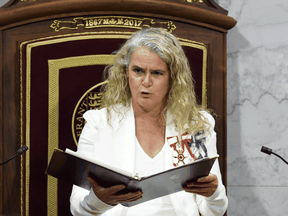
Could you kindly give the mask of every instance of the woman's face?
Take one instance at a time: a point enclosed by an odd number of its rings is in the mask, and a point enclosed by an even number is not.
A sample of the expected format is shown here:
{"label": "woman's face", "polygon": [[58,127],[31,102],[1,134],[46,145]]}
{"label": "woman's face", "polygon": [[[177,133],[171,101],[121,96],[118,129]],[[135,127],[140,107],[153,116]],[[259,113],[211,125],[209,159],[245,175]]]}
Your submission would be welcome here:
{"label": "woman's face", "polygon": [[170,87],[169,78],[169,71],[165,62],[155,53],[150,51],[144,47],[140,47],[133,52],[131,57],[131,61],[128,68],[127,73],[129,80],[129,85],[131,90],[132,96],[132,103],[134,108],[139,107],[145,110],[151,110],[156,108],[160,108],[160,109],[164,107],[167,99],[167,95]]}

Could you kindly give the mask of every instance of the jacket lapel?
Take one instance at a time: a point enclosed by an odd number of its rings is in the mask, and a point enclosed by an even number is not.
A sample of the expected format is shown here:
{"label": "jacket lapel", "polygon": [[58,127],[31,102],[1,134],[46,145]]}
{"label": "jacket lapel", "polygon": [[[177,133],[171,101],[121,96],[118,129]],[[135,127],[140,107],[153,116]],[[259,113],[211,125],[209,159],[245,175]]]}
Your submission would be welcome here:
{"label": "jacket lapel", "polygon": [[165,169],[167,170],[173,168],[173,163],[172,158],[173,150],[170,146],[167,140],[168,137],[172,137],[177,136],[177,130],[176,132],[175,127],[173,123],[172,125],[171,118],[172,120],[170,112],[168,110],[166,117],[166,123],[165,140]]}
{"label": "jacket lapel", "polygon": [[115,165],[121,169],[125,170],[132,173],[133,176],[134,174],[135,162],[135,143],[136,139],[135,132],[135,122],[134,113],[131,105],[130,109],[126,112],[125,118],[120,122],[120,125],[113,125],[114,134],[113,132],[112,135],[112,146],[111,144],[112,157],[111,159],[113,160]]}

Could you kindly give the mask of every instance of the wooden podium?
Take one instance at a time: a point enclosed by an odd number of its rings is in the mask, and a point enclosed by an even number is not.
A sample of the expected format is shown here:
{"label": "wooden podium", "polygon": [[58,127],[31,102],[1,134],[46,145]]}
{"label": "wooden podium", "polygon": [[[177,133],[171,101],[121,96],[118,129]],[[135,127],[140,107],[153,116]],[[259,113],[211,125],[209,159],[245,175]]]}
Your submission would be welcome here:
{"label": "wooden podium", "polygon": [[69,198],[71,191],[71,185],[46,176],[44,173],[55,147],[62,149],[69,148],[76,151],[76,144],[84,124],[82,115],[86,110],[98,108],[101,102],[101,94],[99,90],[104,81],[102,77],[104,67],[112,61],[114,52],[134,32],[142,28],[161,27],[172,33],[179,38],[188,57],[196,84],[196,92],[199,102],[215,111],[217,115],[216,126],[219,158],[224,184],[226,183],[226,32],[235,25],[236,21],[227,15],[227,11],[218,6],[213,0],[74,0],[12,0],[0,9],[0,124],[0,162],[6,160],[15,154],[19,147],[25,144],[30,148],[26,154],[0,167],[0,215],[34,216],[38,215],[61,216],[71,215],[69,208]]}

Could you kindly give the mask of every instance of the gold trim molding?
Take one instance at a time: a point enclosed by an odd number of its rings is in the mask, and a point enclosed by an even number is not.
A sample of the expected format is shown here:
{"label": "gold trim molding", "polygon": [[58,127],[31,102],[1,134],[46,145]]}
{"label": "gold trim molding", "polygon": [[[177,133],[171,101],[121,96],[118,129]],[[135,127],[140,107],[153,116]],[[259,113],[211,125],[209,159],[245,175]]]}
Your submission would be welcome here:
{"label": "gold trim molding", "polygon": [[165,29],[169,32],[171,33],[172,31],[176,29],[176,27],[173,23],[172,21],[162,22],[155,22],[153,19],[149,18],[123,17],[125,16],[100,16],[98,17],[91,17],[87,18],[79,17],[73,18],[73,21],[62,21],[54,20],[50,27],[56,31],[57,32],[64,29],[76,30],[80,27],[84,27],[85,29],[89,29],[103,27],[120,27],[137,29],[141,29],[144,27],[161,27]]}
{"label": "gold trim molding", "polygon": [[[52,60],[48,60],[49,70],[49,96],[51,103],[51,107],[49,104],[49,109],[55,106],[55,110],[59,110],[59,85],[58,87],[59,82],[59,78],[60,70],[66,68],[70,68],[83,66],[98,65],[107,65],[113,63],[114,59],[114,55],[91,55],[87,56],[81,56]],[[88,110],[83,109],[83,104],[79,104],[85,96],[91,93],[92,89],[94,89],[101,85],[107,82],[102,82],[91,88],[84,94],[78,102],[74,110],[72,118],[72,133],[75,144],[77,145],[77,140],[76,136],[80,135],[84,125],[83,120],[83,113]],[[53,130],[58,124],[58,117],[54,116],[51,116],[51,125],[56,125],[52,127],[51,131],[49,130],[48,134],[51,134],[52,138],[54,137],[54,134],[58,133],[58,127],[55,132]],[[51,146],[51,154],[53,154],[53,149],[58,147],[58,137],[57,140],[49,141],[49,150]],[[90,95],[90,99],[93,99],[92,102],[84,105],[87,107],[95,107],[92,103],[94,103],[96,98]],[[101,99],[101,95],[99,96],[95,96],[100,98],[97,99]],[[57,86],[53,85],[57,82]],[[50,159],[52,155],[49,155]],[[79,109],[77,112],[77,107]],[[49,118],[50,121],[50,115]],[[49,125],[50,128],[50,122]],[[79,133],[76,132],[79,131]]]}
{"label": "gold trim molding", "polygon": [[189,3],[198,3],[205,4],[204,0],[181,0]]}
{"label": "gold trim molding", "polygon": [[[205,44],[189,40],[180,38],[178,38],[182,46],[186,46],[195,48],[199,49],[203,51],[203,57],[202,74],[202,106],[206,108],[207,108],[207,56],[208,54],[207,47]],[[193,74],[193,71],[192,72]]]}

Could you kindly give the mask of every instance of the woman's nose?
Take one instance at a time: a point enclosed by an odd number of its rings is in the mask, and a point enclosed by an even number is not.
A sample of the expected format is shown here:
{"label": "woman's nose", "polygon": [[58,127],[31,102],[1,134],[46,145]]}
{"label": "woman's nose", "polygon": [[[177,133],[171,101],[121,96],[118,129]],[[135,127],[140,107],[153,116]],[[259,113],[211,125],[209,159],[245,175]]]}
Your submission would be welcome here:
{"label": "woman's nose", "polygon": [[148,87],[152,85],[151,75],[148,73],[146,73],[143,79],[142,83],[144,87]]}

